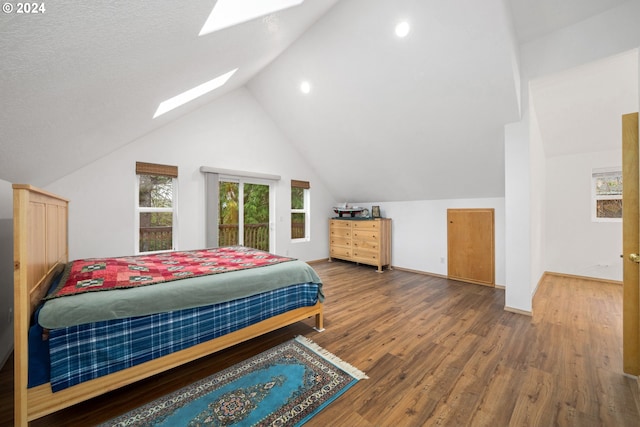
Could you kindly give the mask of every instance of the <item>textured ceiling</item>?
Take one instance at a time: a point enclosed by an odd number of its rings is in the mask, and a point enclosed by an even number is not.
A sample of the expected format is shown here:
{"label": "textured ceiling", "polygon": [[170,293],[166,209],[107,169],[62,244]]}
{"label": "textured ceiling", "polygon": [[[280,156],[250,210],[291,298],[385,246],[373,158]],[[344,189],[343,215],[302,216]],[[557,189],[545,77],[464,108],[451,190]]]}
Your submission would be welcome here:
{"label": "textured ceiling", "polygon": [[[0,111],[0,179],[43,186],[165,124],[179,115],[187,113],[240,86],[283,51],[337,0],[308,1],[299,6],[202,37],[197,36],[214,5],[215,0],[194,0],[178,2],[148,0],[132,1],[102,1],[59,0],[46,3],[46,13],[38,15],[0,14],[0,97],[2,104]],[[160,102],[241,65],[240,69],[225,87],[155,120],[151,119]]]}
{"label": "textured ceiling", "polygon": [[[153,0],[84,2],[80,0],[47,1],[45,15],[0,14],[0,129],[0,179],[43,186],[245,84],[292,143],[296,144],[314,169],[322,173],[336,200],[398,200],[500,196],[504,194],[503,124],[518,120],[517,78],[514,72],[518,44],[587,18],[622,3],[615,0],[482,0],[427,1],[423,0],[306,0],[302,5],[202,37],[197,36],[216,0],[193,0],[179,3]],[[160,102],[237,67],[238,71],[222,89],[153,120],[152,115]],[[412,26],[409,36],[401,40],[393,36],[393,25],[406,18]],[[304,98],[296,88],[302,78],[312,81],[312,93]]]}

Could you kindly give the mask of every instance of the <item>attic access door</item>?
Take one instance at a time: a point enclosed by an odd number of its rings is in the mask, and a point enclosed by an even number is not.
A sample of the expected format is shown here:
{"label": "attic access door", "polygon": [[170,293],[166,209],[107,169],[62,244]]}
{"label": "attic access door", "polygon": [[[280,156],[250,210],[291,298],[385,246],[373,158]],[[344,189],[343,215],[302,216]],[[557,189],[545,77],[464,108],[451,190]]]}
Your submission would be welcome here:
{"label": "attic access door", "polygon": [[448,268],[448,277],[452,279],[489,286],[495,286],[494,209],[447,209]]}

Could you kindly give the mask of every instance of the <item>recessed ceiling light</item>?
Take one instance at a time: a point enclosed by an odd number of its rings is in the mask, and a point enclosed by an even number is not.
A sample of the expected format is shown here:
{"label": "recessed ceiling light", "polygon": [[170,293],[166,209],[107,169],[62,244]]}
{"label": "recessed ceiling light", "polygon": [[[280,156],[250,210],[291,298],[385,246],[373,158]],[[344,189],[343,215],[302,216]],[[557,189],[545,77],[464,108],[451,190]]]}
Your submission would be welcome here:
{"label": "recessed ceiling light", "polygon": [[218,0],[206,21],[199,34],[200,36],[208,34],[212,32],[248,21],[266,15],[295,6],[299,5],[305,0]]}
{"label": "recessed ceiling light", "polygon": [[398,23],[395,28],[395,32],[398,37],[403,38],[407,36],[410,30],[410,26],[408,22],[404,21],[403,21],[399,23]]}
{"label": "recessed ceiling light", "polygon": [[303,81],[300,85],[300,89],[302,93],[306,94],[310,93],[311,89],[311,86],[309,82],[307,81]]}
{"label": "recessed ceiling light", "polygon": [[155,118],[182,105],[195,99],[224,85],[227,81],[239,68],[230,71],[198,86],[184,92],[160,103],[153,117]]}

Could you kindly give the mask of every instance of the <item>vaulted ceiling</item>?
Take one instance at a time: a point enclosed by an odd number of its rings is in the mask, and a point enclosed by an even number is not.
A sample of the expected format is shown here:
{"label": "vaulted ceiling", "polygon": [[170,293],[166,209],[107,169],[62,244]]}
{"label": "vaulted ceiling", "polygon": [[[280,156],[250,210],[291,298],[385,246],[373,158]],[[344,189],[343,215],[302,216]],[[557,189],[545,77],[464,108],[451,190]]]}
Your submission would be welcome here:
{"label": "vaulted ceiling", "polygon": [[[46,3],[46,13],[34,15],[4,14],[0,17],[0,179],[43,186],[239,87],[246,86],[291,142],[322,175],[336,200],[371,201],[503,196],[504,192],[503,124],[519,120],[517,61],[517,45],[620,5],[623,0],[482,0],[429,1],[417,0],[307,0],[298,6],[200,37],[198,33],[216,0],[120,2],[116,1],[89,2],[62,0]],[[224,87],[158,118],[151,118],[160,101],[237,67],[238,71]],[[409,36],[398,39],[392,29],[402,19],[411,24]],[[302,80],[309,80],[312,92],[305,96],[297,89]]]}

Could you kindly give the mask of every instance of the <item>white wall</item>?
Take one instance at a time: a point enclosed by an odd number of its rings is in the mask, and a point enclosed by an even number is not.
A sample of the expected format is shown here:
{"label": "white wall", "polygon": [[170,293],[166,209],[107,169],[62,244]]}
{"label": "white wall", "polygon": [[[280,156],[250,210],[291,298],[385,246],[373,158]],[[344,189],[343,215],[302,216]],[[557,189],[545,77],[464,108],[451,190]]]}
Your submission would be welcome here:
{"label": "white wall", "polygon": [[529,133],[528,119],[505,126],[505,250],[506,287],[505,294],[505,307],[525,312],[532,312],[531,280],[532,272],[531,237],[532,233],[531,184],[531,168],[529,148]]}
{"label": "white wall", "polygon": [[614,280],[622,280],[622,261],[619,257],[622,249],[622,222],[593,222],[591,216],[591,174],[593,168],[614,167],[621,167],[621,150],[614,150],[568,156],[555,157],[547,160],[547,213],[548,235],[546,245],[546,270],[556,272]]}
{"label": "white wall", "polygon": [[13,298],[13,200],[11,184],[6,181],[0,180],[0,367],[4,365],[13,348],[13,320],[12,316]]}
{"label": "white wall", "polygon": [[497,285],[505,285],[505,271],[504,198],[485,198],[481,199],[455,199],[400,202],[353,202],[352,204],[370,209],[374,205],[380,205],[382,216],[392,218],[392,265],[413,270],[443,275],[447,275],[447,208],[495,208],[495,280]]}
{"label": "white wall", "polygon": [[[540,218],[541,204],[548,199],[548,194],[541,199],[539,182],[546,173],[535,151],[536,147],[530,147],[529,100],[528,86],[530,81],[536,78],[561,71],[640,47],[640,25],[636,25],[640,12],[640,1],[632,0],[606,12],[520,46],[520,74],[522,79],[523,117],[522,121],[505,126],[505,166],[506,246],[506,306],[530,312],[532,296],[531,290],[535,290],[538,280],[540,262],[545,263],[545,254],[540,255],[541,246],[547,248],[552,244],[549,239],[553,233],[550,223],[546,227],[547,241],[530,242],[538,226],[544,227],[544,221],[549,221],[549,215]],[[544,209],[553,209],[548,200]],[[536,248],[536,253],[532,253],[532,247]],[[526,201],[520,198],[526,194]],[[532,159],[530,150],[534,150]],[[531,191],[538,191],[537,196]]]}
{"label": "white wall", "polygon": [[[328,257],[328,208],[334,204],[321,179],[307,164],[292,145],[283,135],[247,90],[241,88],[136,140],[120,149],[48,186],[48,190],[70,199],[70,223],[69,234],[71,259],[132,254],[134,250],[135,161],[177,165],[179,169],[178,249],[191,249],[205,247],[204,219],[204,176],[198,169],[205,166],[282,175],[275,191],[277,195],[276,218],[277,235],[275,251],[305,260],[321,259]],[[306,180],[311,182],[312,241],[292,244],[290,240],[290,179]]]}
{"label": "white wall", "polygon": [[521,70],[523,87],[526,87],[531,79],[565,70],[630,50],[640,46],[640,26],[637,21],[640,16],[640,0],[630,0],[616,8],[611,9],[601,14],[527,43],[520,45]]}
{"label": "white wall", "polygon": [[531,180],[530,184],[531,192],[531,231],[531,235],[530,239],[531,245],[531,262],[530,293],[533,298],[540,279],[544,273],[545,269],[544,265],[545,261],[545,242],[547,237],[546,218],[545,213],[548,207],[546,200],[546,161],[543,142],[538,122],[536,113],[530,98],[530,145],[529,149],[530,159]]}

